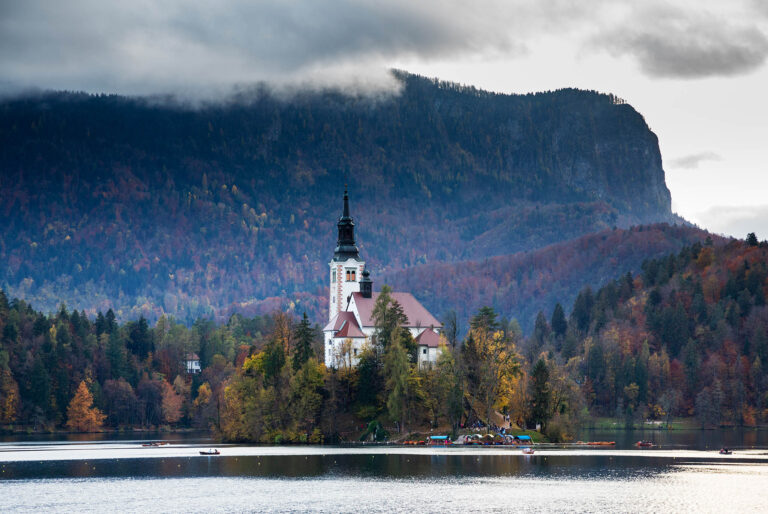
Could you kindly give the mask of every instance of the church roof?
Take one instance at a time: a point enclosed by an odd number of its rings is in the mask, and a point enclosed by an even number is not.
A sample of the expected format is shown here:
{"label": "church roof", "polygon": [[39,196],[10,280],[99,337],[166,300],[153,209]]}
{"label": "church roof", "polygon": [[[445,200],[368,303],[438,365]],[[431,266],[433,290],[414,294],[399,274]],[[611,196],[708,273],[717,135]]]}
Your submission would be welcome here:
{"label": "church roof", "polygon": [[357,322],[353,319],[352,321],[344,321],[340,329],[335,333],[334,338],[364,338],[365,336],[358,326]]}
{"label": "church roof", "polygon": [[359,326],[353,312],[348,311],[340,311],[323,329],[323,331],[334,331],[334,338],[356,338],[365,337]]}
{"label": "church roof", "polygon": [[418,345],[426,346],[431,347],[438,347],[440,342],[439,335],[432,330],[428,328],[421,332],[415,339]]}
{"label": "church roof", "polygon": [[[390,292],[392,299],[398,302],[407,318],[406,327],[442,327],[442,324],[430,313],[422,305],[412,294],[403,292]],[[373,292],[370,298],[365,298],[359,291],[352,294],[363,328],[374,326],[374,322],[371,317],[374,306],[379,294],[378,292]]]}

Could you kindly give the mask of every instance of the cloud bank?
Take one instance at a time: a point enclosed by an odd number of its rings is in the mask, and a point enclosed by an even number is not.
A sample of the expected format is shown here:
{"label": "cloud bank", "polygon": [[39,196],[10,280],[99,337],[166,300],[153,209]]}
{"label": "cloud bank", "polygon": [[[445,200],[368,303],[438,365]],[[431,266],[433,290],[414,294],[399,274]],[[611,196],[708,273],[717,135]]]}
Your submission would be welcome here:
{"label": "cloud bank", "polygon": [[745,1],[743,14],[728,20],[687,0],[679,7],[645,3],[640,9],[628,0],[578,2],[574,0],[479,0],[475,3],[456,0],[260,0],[221,0],[214,2],[199,0],[134,0],[126,3],[103,0],[6,0],[0,3],[0,89],[31,87],[142,94],[200,90],[217,91],[261,81],[274,83],[357,84],[360,88],[393,86],[387,70],[393,62],[412,59],[424,62],[499,57],[512,60],[544,41],[562,48],[565,58],[578,48],[587,54],[607,52],[618,59],[634,59],[646,76],[685,79],[744,74],[764,65],[768,54],[768,39],[762,26],[752,19],[767,9],[764,2]]}
{"label": "cloud bank", "polygon": [[706,11],[692,11],[655,4],[634,10],[614,29],[594,37],[593,44],[602,47],[614,57],[628,56],[636,60],[645,74],[652,77],[688,79],[739,75],[751,72],[762,66],[768,58],[768,38],[758,25],[749,20],[734,21],[730,18]]}

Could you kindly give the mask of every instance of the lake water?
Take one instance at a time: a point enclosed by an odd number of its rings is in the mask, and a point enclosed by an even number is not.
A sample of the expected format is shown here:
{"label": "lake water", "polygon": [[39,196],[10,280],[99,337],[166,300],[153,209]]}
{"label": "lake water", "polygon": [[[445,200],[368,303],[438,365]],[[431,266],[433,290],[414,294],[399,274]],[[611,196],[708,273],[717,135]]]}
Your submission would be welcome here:
{"label": "lake water", "polygon": [[[519,449],[503,447],[456,447],[442,448],[361,446],[351,447],[271,447],[217,445],[222,454],[215,457],[199,456],[200,448],[213,444],[198,435],[175,436],[171,445],[151,448],[141,446],[141,440],[90,440],[79,436],[66,441],[15,439],[0,442],[0,512],[66,511],[77,512],[147,511],[156,512],[245,512],[250,511],[393,512],[475,511],[556,512],[764,512],[768,510],[768,433],[753,431],[685,431],[652,434],[617,431],[584,433],[584,440],[617,440],[616,448],[538,447],[534,456],[524,456]],[[660,447],[641,451],[630,445],[639,439],[653,440],[654,434]],[[726,443],[737,449],[733,455],[722,456],[712,449]]]}

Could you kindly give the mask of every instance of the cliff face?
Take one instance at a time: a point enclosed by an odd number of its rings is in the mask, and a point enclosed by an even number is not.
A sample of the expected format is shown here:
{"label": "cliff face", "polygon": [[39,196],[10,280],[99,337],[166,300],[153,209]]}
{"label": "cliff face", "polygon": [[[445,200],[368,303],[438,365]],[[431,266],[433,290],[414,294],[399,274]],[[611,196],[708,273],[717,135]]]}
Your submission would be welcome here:
{"label": "cliff face", "polygon": [[313,298],[324,288],[325,265],[333,248],[343,183],[349,183],[361,250],[375,273],[427,263],[477,259],[532,249],[610,227],[673,220],[656,137],[635,110],[607,95],[575,90],[525,95],[501,95],[398,73],[403,86],[400,94],[373,98],[345,96],[335,92],[298,93],[286,99],[261,91],[229,103],[191,109],[139,99],[62,93],[8,100],[0,105],[0,210],[7,221],[0,229],[0,286],[49,310],[63,300],[71,307],[91,309],[114,307],[123,317],[156,316],[164,312],[186,319],[218,310],[234,303],[309,292]]}

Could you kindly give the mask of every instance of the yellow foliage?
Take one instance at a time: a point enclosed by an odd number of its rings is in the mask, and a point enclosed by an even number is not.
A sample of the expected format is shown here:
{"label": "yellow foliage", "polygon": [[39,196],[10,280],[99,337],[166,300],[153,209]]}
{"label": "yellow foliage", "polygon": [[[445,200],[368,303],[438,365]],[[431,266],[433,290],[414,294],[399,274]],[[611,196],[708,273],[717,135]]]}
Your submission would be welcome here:
{"label": "yellow foliage", "polygon": [[97,408],[92,407],[93,402],[93,398],[85,382],[81,381],[76,392],[67,409],[67,414],[68,420],[66,426],[72,430],[80,432],[94,432],[100,430],[106,416]]}
{"label": "yellow foliage", "polygon": [[12,375],[10,369],[6,368],[0,371],[0,423],[11,423],[15,421],[19,403],[19,393],[18,386]]}

